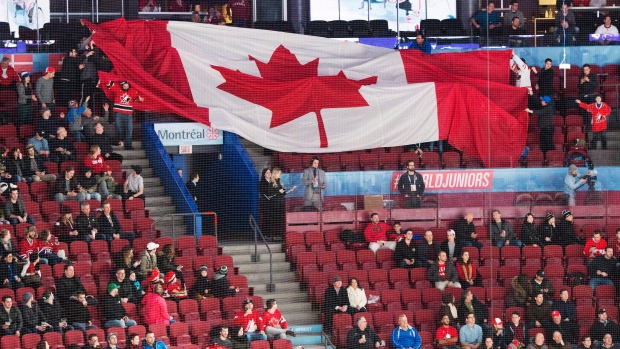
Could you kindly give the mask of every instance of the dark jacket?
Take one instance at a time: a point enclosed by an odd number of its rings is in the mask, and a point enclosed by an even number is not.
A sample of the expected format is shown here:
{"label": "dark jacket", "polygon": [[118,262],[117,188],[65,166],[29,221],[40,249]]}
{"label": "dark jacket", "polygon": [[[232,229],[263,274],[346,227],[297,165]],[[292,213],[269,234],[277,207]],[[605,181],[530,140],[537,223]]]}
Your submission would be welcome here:
{"label": "dark jacket", "polygon": [[[510,222],[504,219],[502,219],[499,224],[493,220],[490,224],[490,236],[494,245],[497,241],[506,240],[516,240],[516,234]],[[502,231],[506,231],[506,237],[502,238],[500,235]]]}
{"label": "dark jacket", "polygon": [[[76,154],[76,151],[74,146],[72,142],[66,137],[65,138],[61,140],[56,137],[57,138],[53,138],[49,139],[49,143],[50,153],[56,155],[56,156],[63,155],[61,152],[57,152],[56,149],[59,148],[59,147],[69,151],[72,154]],[[53,133],[50,133],[56,135],[56,129],[54,129]],[[63,176],[63,174],[59,175]],[[51,116],[50,119],[51,121]]]}
{"label": "dark jacket", "polygon": [[67,316],[67,320],[69,324],[76,323],[86,323],[91,321],[91,316],[89,311],[88,306],[85,306],[80,302],[76,300],[69,300],[65,307]]}
{"label": "dark jacket", "polygon": [[127,314],[121,300],[121,297],[117,295],[117,296],[113,297],[109,293],[104,296],[102,303],[102,312],[103,316],[107,321],[114,320],[119,320],[126,316]]}
{"label": "dark jacket", "polygon": [[610,333],[612,337],[613,342],[617,342],[619,340],[620,332],[620,328],[616,322],[609,320],[604,324],[597,320],[591,327],[589,333],[591,336],[592,341],[597,341],[602,342],[604,335]]}
{"label": "dark jacket", "polygon": [[[22,171],[24,176],[26,177],[30,177],[36,175],[35,171],[32,166],[30,157],[27,157],[23,159],[23,164]],[[34,160],[35,160],[38,171],[47,171],[47,169],[44,163],[46,161],[43,157],[39,155],[35,155]]]}
{"label": "dark jacket", "polygon": [[567,246],[571,244],[584,244],[579,238],[577,234],[574,229],[574,223],[564,219],[560,219],[558,225],[557,229],[559,233],[554,236],[555,240],[554,243],[564,246]]}
{"label": "dark jacket", "polygon": [[[66,190],[66,179],[64,175],[64,173],[61,177],[56,180],[56,184],[54,193],[61,193],[65,195],[70,192]],[[79,183],[78,179],[74,176],[69,181],[69,185],[70,191],[74,191],[78,192],[77,191],[79,184]]]}
{"label": "dark jacket", "polygon": [[547,223],[549,222],[545,222],[539,227],[539,231],[540,241],[543,247],[546,245],[553,243],[551,242],[545,241],[545,238],[549,237],[552,241],[554,240],[554,236],[559,233],[557,230],[557,226],[555,227],[549,224]]}
{"label": "dark jacket", "polygon": [[[398,186],[398,190],[402,195],[417,196],[422,196],[425,190],[425,186],[423,178],[421,174],[415,171],[413,176],[409,176],[406,172],[399,177]],[[415,184],[415,192],[411,190],[411,185]]]}
{"label": "dark jacket", "polygon": [[75,218],[75,225],[81,239],[85,239],[87,235],[90,235],[93,228],[98,229],[99,225],[97,220],[94,214],[87,216],[82,212]]}
{"label": "dark jacket", "polygon": [[[508,341],[507,343],[513,342],[511,341],[515,339],[515,337],[517,330],[517,326],[515,326],[511,321],[510,323],[504,325],[506,338]],[[527,342],[529,338],[528,332],[525,324],[520,322],[518,326],[522,332],[524,337],[524,343],[528,343]]]}
{"label": "dark jacket", "polygon": [[554,322],[550,322],[545,325],[546,334],[546,338],[553,338],[553,333],[558,330],[562,335],[563,340],[570,343],[575,344],[579,335],[579,326],[573,322],[561,321],[560,324],[555,324]]}
{"label": "dark jacket", "polygon": [[103,134],[99,134],[93,133],[92,138],[92,142],[91,140],[90,145],[99,145],[99,146],[101,150],[101,154],[104,155],[107,153],[113,153],[113,150],[112,145],[118,144],[104,133]]}
{"label": "dark jacket", "polygon": [[[554,294],[555,290],[554,286],[553,286],[547,277],[543,279],[541,284],[536,283],[535,278],[533,278],[530,283],[531,285],[531,290],[532,294],[529,296],[533,299],[538,292],[542,292],[543,293],[545,302],[551,301],[550,297]],[[544,289],[548,289],[548,292],[544,292]],[[535,303],[533,300],[531,301]]]}
{"label": "dark jacket", "polygon": [[336,306],[349,306],[349,301],[348,296],[346,288],[341,287],[338,294],[332,285],[329,285],[325,291],[324,295],[324,299],[323,312],[330,314],[336,313]]}
{"label": "dark jacket", "polygon": [[[481,325],[485,322],[483,321],[488,318],[488,308],[483,303],[478,300],[476,296],[473,296],[472,303],[473,308],[476,321],[476,324]],[[459,303],[457,311],[459,319],[459,324],[464,326],[466,317],[469,312],[468,308],[464,305],[463,298]]]}
{"label": "dark jacket", "polygon": [[66,318],[63,308],[59,305],[61,304],[55,300],[53,304],[48,303],[43,300],[39,301],[40,308],[46,318],[48,323],[56,328],[60,322],[61,318]]}
{"label": "dark jacket", "polygon": [[534,110],[533,114],[538,116],[538,127],[542,130],[548,127],[553,127],[553,115],[555,114],[555,110],[554,105],[552,100],[550,103],[544,106],[540,109]]}
{"label": "dark jacket", "polygon": [[[211,283],[211,293],[216,297],[221,299],[230,296],[234,296],[237,291],[229,289],[229,283],[226,276],[219,277],[217,273]],[[347,297],[347,303],[348,301],[348,295]],[[345,293],[346,296],[346,290]]]}
{"label": "dark jacket", "polygon": [[165,274],[164,275],[170,271],[175,271],[176,273],[177,266],[174,262],[174,258],[170,259],[166,256],[162,254],[157,256],[157,265],[160,272],[160,273]]}
{"label": "dark jacket", "polygon": [[41,322],[47,322],[47,320],[37,303],[33,301],[30,308],[23,304],[19,308],[22,315],[23,327],[29,329],[34,329],[39,326]]}
{"label": "dark jacket", "polygon": [[406,244],[406,240],[403,239],[396,244],[394,256],[395,262],[396,260],[397,265],[404,259],[416,259],[416,252],[418,245],[412,239],[409,245]]}
{"label": "dark jacket", "polygon": [[560,313],[563,320],[567,318],[571,321],[575,322],[577,315],[576,306],[573,302],[569,300],[565,302],[560,299],[553,302],[552,306],[552,310],[558,310]]}
{"label": "dark jacket", "polygon": [[6,200],[5,209],[5,218],[8,219],[12,215],[18,215],[22,218],[26,212],[27,213],[24,201],[20,198],[18,198],[16,203],[18,208],[19,208],[19,212],[15,211],[14,208],[15,204],[11,204],[11,200],[9,199]]}
{"label": "dark jacket", "polygon": [[[608,259],[603,256],[598,256],[591,261],[588,266],[588,272],[590,277],[597,277],[610,279],[615,281],[616,271],[616,267],[617,259],[612,257],[613,258]],[[601,275],[597,275],[597,269],[608,274],[607,278]]]}
{"label": "dark jacket", "polygon": [[511,340],[508,340],[512,337],[508,334],[508,329],[504,327],[500,335],[499,333],[499,336],[493,327],[495,327],[491,325],[491,329],[490,330],[492,334],[493,344],[493,348],[495,349],[499,348],[500,349],[506,349]]}
{"label": "dark jacket", "polygon": [[71,278],[68,278],[64,275],[56,281],[56,295],[57,299],[65,309],[70,300],[70,297],[74,296],[77,291],[85,291],[85,289],[79,278],[80,277],[75,276]]}
{"label": "dark jacket", "polygon": [[475,227],[472,220],[469,224],[465,218],[460,218],[456,223],[454,228],[455,232],[456,240],[457,241],[462,244],[464,242],[472,242],[471,233],[475,232]]}
{"label": "dark jacket", "polygon": [[6,172],[10,173],[13,176],[18,175],[18,171],[20,172],[22,176],[24,176],[23,171],[24,166],[23,161],[22,159],[15,159],[13,157],[9,158],[5,161],[6,168]]}
{"label": "dark jacket", "polygon": [[551,307],[546,300],[541,305],[537,305],[534,301],[529,305],[526,310],[526,317],[528,322],[533,322],[538,321],[543,327],[550,321],[551,317]]}
{"label": "dark jacket", "polygon": [[589,81],[588,81],[581,83],[581,79],[584,77],[583,74],[580,75],[578,83],[579,95],[580,97],[585,96],[592,96],[595,92],[598,86],[598,79],[596,74],[590,73],[588,76]]}
{"label": "dark jacket", "polygon": [[540,236],[534,222],[532,223],[524,222],[522,226],[521,239],[522,243],[526,246],[533,245],[535,244],[539,246],[545,245],[541,241]]}
{"label": "dark jacket", "polygon": [[[449,260],[451,257],[449,251],[448,240],[444,240],[440,245],[440,251],[441,251],[445,252]],[[460,258],[462,251],[462,245],[455,240],[455,245],[454,252],[452,257],[459,258]]]}
{"label": "dark jacket", "polygon": [[100,215],[97,220],[98,226],[98,233],[101,234],[111,235],[114,234],[118,234],[122,233],[120,223],[117,218],[114,212],[110,212],[110,217],[111,215],[113,225],[111,225],[107,217],[103,214]]}
{"label": "dark jacket", "polygon": [[9,279],[10,272],[10,268],[12,268],[12,272],[13,278],[9,281],[13,282],[16,281],[14,277],[18,277],[21,272],[22,268],[20,268],[16,262],[16,257],[14,257],[13,261],[11,264],[7,263],[4,259],[0,260],[0,282],[2,282],[6,279]]}
{"label": "dark jacket", "polygon": [[[431,260],[436,262],[438,254],[440,251],[439,243],[435,242],[429,245],[426,240],[422,240],[417,247],[417,253],[416,260],[423,261],[427,261],[432,256]],[[429,256],[429,252],[432,254]]]}
{"label": "dark jacket", "polygon": [[[363,332],[358,326],[354,326],[349,332],[348,330],[346,344],[347,342],[347,349],[371,349],[375,348],[376,343],[380,343],[381,341],[379,337],[370,327],[366,327]],[[365,336],[366,342],[362,344],[358,341],[363,337],[361,336]]]}
{"label": "dark jacket", "polygon": [[4,309],[0,309],[0,323],[5,324],[6,322],[10,322],[9,329],[13,331],[21,331],[23,326],[23,321],[21,311],[16,307],[14,305],[8,313]]}
{"label": "dark jacket", "polygon": [[427,274],[427,278],[430,282],[449,281],[454,282],[458,282],[458,274],[455,265],[450,261],[446,261],[445,272],[446,278],[444,279],[440,276],[439,271],[439,267],[438,263],[432,264],[428,269]]}
{"label": "dark jacket", "polygon": [[206,289],[210,290],[211,288],[210,282],[208,278],[209,277],[204,277],[201,275],[199,275],[196,280],[194,284],[190,290],[189,296],[192,298],[197,294],[204,296],[204,292]]}
{"label": "dark jacket", "polygon": [[133,303],[137,303],[137,299],[135,297],[134,292],[135,288],[133,284],[127,277],[123,279],[124,280],[120,283],[114,274],[110,282],[113,282],[120,287],[118,295],[119,298],[128,298],[128,302]]}
{"label": "dark jacket", "polygon": [[553,80],[554,82],[554,68],[552,67],[549,69],[543,69],[539,71],[538,78],[538,83],[540,94],[540,96],[548,96],[553,97],[554,95]]}

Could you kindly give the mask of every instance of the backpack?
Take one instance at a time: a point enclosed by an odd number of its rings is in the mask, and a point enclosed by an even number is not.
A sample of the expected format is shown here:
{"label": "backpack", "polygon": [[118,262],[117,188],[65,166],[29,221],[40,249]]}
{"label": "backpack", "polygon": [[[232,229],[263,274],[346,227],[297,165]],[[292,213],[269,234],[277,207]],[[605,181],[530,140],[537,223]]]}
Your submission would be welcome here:
{"label": "backpack", "polygon": [[353,230],[349,229],[345,229],[340,233],[339,237],[342,242],[346,243],[350,243],[365,242],[364,235],[361,233],[355,233]]}
{"label": "backpack", "polygon": [[568,284],[572,287],[583,285],[585,280],[585,276],[584,273],[580,272],[573,272],[568,275]]}

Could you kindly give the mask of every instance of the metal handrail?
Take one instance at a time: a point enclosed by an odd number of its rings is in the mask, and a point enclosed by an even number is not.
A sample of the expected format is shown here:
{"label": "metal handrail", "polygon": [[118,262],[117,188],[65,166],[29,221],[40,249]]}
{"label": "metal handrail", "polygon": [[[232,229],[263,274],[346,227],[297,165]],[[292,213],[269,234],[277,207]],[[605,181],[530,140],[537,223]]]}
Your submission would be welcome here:
{"label": "metal handrail", "polygon": [[[215,212],[192,212],[188,213],[171,213],[163,215],[153,222],[151,224],[149,232],[149,236],[152,241],[153,239],[153,228],[155,224],[159,222],[168,217],[181,216],[194,216],[193,223],[194,221],[194,239],[196,239],[197,230],[196,221],[196,216],[200,215],[201,216],[214,216],[214,230],[215,234],[216,242],[218,242],[218,237],[217,228],[218,224],[217,215]],[[175,222],[173,218],[172,223],[173,223],[172,228],[172,235],[174,239],[174,224]]]}
{"label": "metal handrail", "polygon": [[255,248],[254,254],[251,258],[252,262],[260,262],[260,256],[257,251],[258,239],[259,235],[262,239],[265,246],[266,246],[269,253],[269,282],[266,286],[266,292],[275,292],[275,285],[273,281],[272,260],[273,254],[269,246],[266,241],[266,240],[254,218],[251,214],[249,217],[249,222],[254,232]]}

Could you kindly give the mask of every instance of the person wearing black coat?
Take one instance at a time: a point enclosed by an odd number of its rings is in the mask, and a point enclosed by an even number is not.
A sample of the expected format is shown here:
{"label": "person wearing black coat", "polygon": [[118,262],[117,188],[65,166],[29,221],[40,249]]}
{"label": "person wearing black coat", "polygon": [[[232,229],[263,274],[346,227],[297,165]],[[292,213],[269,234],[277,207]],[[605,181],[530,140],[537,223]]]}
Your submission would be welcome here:
{"label": "person wearing black coat", "polygon": [[203,264],[200,269],[200,274],[197,278],[194,284],[190,290],[189,297],[196,299],[201,299],[207,296],[213,296],[210,292],[211,284],[207,276],[208,272],[208,268]]}
{"label": "person wearing black coat", "polygon": [[[226,276],[228,272],[227,266],[223,265],[215,272],[215,276],[211,282],[211,288],[210,292],[217,298],[222,299],[229,296],[234,296],[238,291],[239,293],[239,288],[230,288],[233,286],[229,286],[228,280]],[[348,302],[348,296],[347,299]]]}
{"label": "person wearing black coat", "polygon": [[[67,306],[70,302],[72,297],[76,295],[79,291],[85,293],[85,289],[79,278],[75,276],[75,273],[73,265],[67,263],[64,267],[64,275],[56,281],[56,288],[57,292],[58,300],[62,306],[68,310]],[[87,304],[93,306],[98,306],[98,300],[90,295],[86,295]]]}
{"label": "person wearing black coat", "polygon": [[377,334],[367,325],[367,321],[364,316],[360,316],[357,320],[356,326],[348,331],[346,341],[347,345],[347,349],[373,349],[381,345],[381,340]]}
{"label": "person wearing black coat", "polygon": [[473,213],[467,213],[464,217],[458,220],[455,225],[454,229],[456,236],[456,242],[464,247],[473,246],[479,249],[482,247],[482,243],[477,240],[477,235],[473,221]]}
{"label": "person wearing black coat", "polygon": [[[584,242],[580,239],[575,231],[575,227],[571,211],[563,210],[562,213],[564,219],[560,219],[558,226],[558,232],[560,233],[555,235],[556,240],[555,243],[564,246],[564,247],[573,244],[584,244]],[[563,337],[565,339],[567,338]]]}
{"label": "person wearing black coat", "polygon": [[487,324],[488,312],[488,308],[473,295],[470,290],[464,290],[462,293],[462,298],[459,303],[457,313],[459,317],[459,325],[464,325],[466,320],[466,316],[470,313],[470,311],[467,305],[469,304],[473,307],[474,313],[476,320],[476,324],[482,327],[484,334],[488,333],[489,329],[489,325]]}
{"label": "person wearing black coat", "polygon": [[546,216],[546,221],[542,223],[538,230],[540,238],[541,247],[551,244],[554,239],[554,236],[559,233],[556,226],[555,221],[555,216],[549,212]]}
{"label": "person wearing black coat", "polygon": [[102,240],[107,240],[105,235],[98,234],[98,221],[95,215],[90,213],[90,206],[86,203],[81,204],[81,210],[80,214],[76,217],[75,222],[76,230],[79,232],[78,237],[82,240],[88,242],[92,241],[92,233],[94,229],[95,233],[95,239]]}
{"label": "person wearing black coat", "polygon": [[[46,319],[48,324],[52,326],[54,332],[58,332],[62,334],[66,331],[73,330],[73,326],[69,325],[66,320],[67,320],[67,316],[63,309],[57,301],[55,301],[54,296],[52,292],[48,290],[43,293],[41,301],[39,302],[40,308],[44,315]],[[60,321],[65,318],[65,323]]]}
{"label": "person wearing black coat", "polygon": [[102,204],[102,214],[98,217],[97,221],[98,225],[98,234],[104,234],[109,242],[116,238],[113,236],[117,233],[119,238],[128,240],[131,246],[135,238],[135,234],[132,232],[123,232],[119,221],[114,212],[112,212],[110,204],[106,202]]}
{"label": "person wearing black coat", "polygon": [[418,246],[412,239],[413,235],[413,231],[410,229],[406,231],[405,238],[399,241],[396,246],[394,254],[394,259],[396,263],[399,268],[414,268],[415,266],[417,246]]}
{"label": "person wearing black coat", "polygon": [[47,323],[47,319],[41,310],[36,302],[34,302],[32,293],[26,292],[23,296],[23,301],[19,308],[22,315],[22,319],[23,323],[21,334],[26,334],[35,333],[42,334],[46,332],[52,328],[45,326],[40,326],[43,322]]}
{"label": "person wearing black coat", "polygon": [[9,250],[3,255],[3,259],[0,262],[0,288],[7,288],[15,290],[24,286],[23,282],[19,276],[21,271],[13,255]]}
{"label": "person wearing black coat", "polygon": [[102,304],[102,313],[103,317],[106,321],[104,327],[108,328],[113,327],[126,327],[135,326],[137,323],[133,320],[128,318],[126,310],[123,305],[121,298],[118,293],[120,286],[115,283],[110,283],[107,288],[108,293],[104,297]]}
{"label": "person wearing black coat", "polygon": [[349,300],[347,290],[342,287],[342,280],[339,276],[335,276],[333,280],[332,286],[328,286],[324,294],[323,312],[325,315],[325,326],[324,328],[326,333],[332,333],[333,315],[337,313],[348,313]]}
{"label": "person wearing black coat", "polygon": [[541,247],[543,245],[540,239],[540,235],[538,231],[534,222],[534,217],[532,213],[527,213],[524,219],[522,226],[521,239],[522,243],[526,246],[537,246]]}
{"label": "person wearing black coat", "polygon": [[536,110],[526,109],[527,112],[538,116],[538,126],[540,130],[540,149],[545,155],[547,151],[555,149],[553,142],[553,138],[554,128],[552,119],[555,112],[553,96],[541,96],[540,98],[541,108]]}
{"label": "person wearing black coat", "polygon": [[424,236],[424,240],[419,243],[417,249],[417,253],[415,266],[429,268],[431,264],[436,263],[438,254],[440,250],[440,247],[438,243],[433,242],[433,237],[431,231],[426,231]]}

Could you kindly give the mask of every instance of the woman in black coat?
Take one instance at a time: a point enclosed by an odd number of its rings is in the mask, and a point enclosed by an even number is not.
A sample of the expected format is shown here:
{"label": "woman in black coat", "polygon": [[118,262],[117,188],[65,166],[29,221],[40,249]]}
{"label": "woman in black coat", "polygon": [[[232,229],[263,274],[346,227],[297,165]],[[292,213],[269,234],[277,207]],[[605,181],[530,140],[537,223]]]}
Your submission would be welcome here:
{"label": "woman in black coat", "polygon": [[274,168],[271,173],[271,182],[267,186],[264,197],[265,197],[267,201],[263,215],[264,230],[262,230],[265,235],[272,238],[284,237],[285,231],[285,203],[284,196],[294,190],[296,187],[286,190],[283,185],[280,178],[282,171],[278,168]]}
{"label": "woman in black coat", "polygon": [[540,236],[538,232],[537,228],[534,222],[534,217],[532,213],[527,213],[524,219],[522,226],[521,241],[526,246],[541,246],[543,245],[540,240]]}

